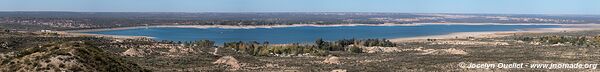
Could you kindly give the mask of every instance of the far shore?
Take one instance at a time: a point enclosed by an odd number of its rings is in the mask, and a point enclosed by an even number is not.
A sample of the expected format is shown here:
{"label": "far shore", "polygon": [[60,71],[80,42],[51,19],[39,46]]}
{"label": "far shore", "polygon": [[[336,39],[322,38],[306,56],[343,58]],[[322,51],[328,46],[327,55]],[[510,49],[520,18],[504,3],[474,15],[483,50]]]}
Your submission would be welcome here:
{"label": "far shore", "polygon": [[314,24],[301,24],[281,25],[165,25],[145,26],[124,27],[107,28],[93,29],[69,30],[63,31],[60,32],[74,32],[78,33],[85,32],[106,31],[115,30],[138,29],[143,28],[160,28],[164,27],[183,28],[213,28],[234,29],[244,29],[265,28],[275,28],[296,27],[301,27],[305,26],[314,27],[329,27],[350,26],[411,26],[432,25],[550,25],[571,26],[588,26],[592,25],[600,27],[600,24],[554,24],[534,23],[514,23],[509,24],[497,23],[415,23],[411,24],[330,24],[326,25]]}
{"label": "far shore", "polygon": [[148,26],[144,26],[126,27],[108,28],[94,29],[90,29],[74,30],[60,31],[63,32],[90,32],[101,31],[120,30],[130,29],[149,28],[162,28],[166,27],[179,28],[199,28],[203,29],[208,28],[214,28],[233,29],[246,29],[265,28],[276,28],[295,27],[301,27],[305,26],[316,27],[331,27],[350,26],[418,26],[418,24],[331,24],[327,25],[311,24],[293,24],[289,25],[162,25]]}
{"label": "far shore", "polygon": [[116,30],[136,29],[143,28],[159,28],[163,27],[184,28],[212,28],[235,29],[243,29],[266,28],[275,28],[296,27],[301,27],[305,26],[316,27],[328,27],[351,26],[409,26],[432,25],[556,25],[563,26],[563,28],[543,28],[527,29],[523,29],[515,31],[497,31],[475,32],[460,32],[452,33],[444,35],[436,35],[424,36],[412,37],[394,38],[389,41],[395,42],[418,41],[429,39],[443,39],[464,38],[469,37],[482,38],[486,38],[507,36],[511,35],[515,33],[541,33],[552,32],[573,31],[596,30],[600,30],[600,24],[546,24],[524,23],[507,24],[497,23],[416,23],[412,24],[332,24],[328,25],[308,24],[303,24],[281,25],[247,25],[249,26],[244,25],[240,26],[224,25],[165,25],[147,26],[125,27],[114,28],[92,29],[75,30],[61,31],[56,32],[75,35],[92,36],[98,36],[120,38],[152,38],[154,37],[142,36],[132,36],[110,35],[94,34],[84,33],[81,32],[85,32],[105,31]]}

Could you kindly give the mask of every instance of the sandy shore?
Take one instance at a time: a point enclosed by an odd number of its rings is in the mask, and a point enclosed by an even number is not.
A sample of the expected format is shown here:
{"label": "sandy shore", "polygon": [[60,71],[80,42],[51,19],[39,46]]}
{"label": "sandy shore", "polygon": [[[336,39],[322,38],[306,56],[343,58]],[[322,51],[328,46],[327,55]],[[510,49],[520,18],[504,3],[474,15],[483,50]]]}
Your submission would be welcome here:
{"label": "sandy shore", "polygon": [[67,35],[78,36],[87,36],[102,37],[106,37],[117,38],[132,39],[147,38],[153,38],[155,37],[141,36],[131,36],[115,35],[109,35],[97,34],[81,33],[67,32],[55,31],[55,33]]}
{"label": "sandy shore", "polygon": [[[600,25],[594,25],[592,26],[584,27],[580,27],[560,28],[539,28],[527,29],[523,29],[516,31],[497,31],[477,32],[460,32],[441,35],[424,36],[414,37],[398,38],[390,39],[390,41],[395,42],[399,42],[418,41],[422,41],[428,39],[454,39],[456,38],[463,39],[467,37],[482,38],[489,38],[498,37],[509,36],[518,33],[538,33],[557,32],[563,32],[576,31],[595,30],[600,30]],[[582,25],[580,26],[584,26],[586,25]],[[581,25],[576,25],[579,26]]]}

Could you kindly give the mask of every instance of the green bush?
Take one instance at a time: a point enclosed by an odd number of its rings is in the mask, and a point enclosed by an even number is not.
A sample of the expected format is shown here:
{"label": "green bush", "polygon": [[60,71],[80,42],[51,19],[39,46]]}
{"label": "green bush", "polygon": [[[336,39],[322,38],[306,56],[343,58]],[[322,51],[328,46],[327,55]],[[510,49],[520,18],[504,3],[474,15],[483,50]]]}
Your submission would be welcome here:
{"label": "green bush", "polygon": [[348,51],[354,53],[362,53],[362,49],[358,47],[354,46],[353,46],[349,48]]}
{"label": "green bush", "polygon": [[206,40],[199,40],[201,41],[196,41],[192,43],[196,46],[207,48],[213,47],[215,42],[214,41]]}
{"label": "green bush", "polygon": [[593,42],[600,43],[600,36],[595,36],[592,40]]}

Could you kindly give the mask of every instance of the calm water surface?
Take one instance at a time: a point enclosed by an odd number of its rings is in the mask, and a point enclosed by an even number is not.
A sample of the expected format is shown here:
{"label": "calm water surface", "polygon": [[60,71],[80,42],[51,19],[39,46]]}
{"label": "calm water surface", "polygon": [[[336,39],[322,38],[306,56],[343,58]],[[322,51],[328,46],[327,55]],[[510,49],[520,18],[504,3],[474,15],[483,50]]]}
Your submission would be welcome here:
{"label": "calm water surface", "polygon": [[156,40],[190,41],[199,40],[212,40],[218,43],[237,41],[260,41],[258,42],[268,41],[272,43],[301,43],[312,42],[318,38],[322,38],[326,40],[334,40],[356,38],[356,39],[377,38],[388,38],[386,39],[396,38],[421,36],[434,35],[441,35],[456,32],[469,32],[492,31],[514,31],[519,29],[534,28],[556,28],[561,26],[551,25],[424,25],[420,26],[352,26],[330,27],[311,27],[307,26],[303,27],[270,28],[242,29],[232,29],[210,28],[203,29],[199,28],[171,28],[167,27],[163,28],[145,28],[121,30],[86,32],[87,33],[99,34],[116,35],[141,36],[146,36],[155,37]]}

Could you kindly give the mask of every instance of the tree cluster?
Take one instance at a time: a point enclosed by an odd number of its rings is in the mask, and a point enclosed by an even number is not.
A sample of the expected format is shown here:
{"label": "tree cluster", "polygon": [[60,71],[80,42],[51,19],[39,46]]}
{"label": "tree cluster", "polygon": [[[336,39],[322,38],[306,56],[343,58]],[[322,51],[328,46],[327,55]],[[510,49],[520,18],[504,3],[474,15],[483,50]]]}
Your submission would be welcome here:
{"label": "tree cluster", "polygon": [[331,51],[348,50],[347,48],[351,45],[356,46],[363,46],[370,47],[374,46],[389,47],[393,47],[397,46],[396,44],[389,41],[390,40],[382,39],[366,39],[362,40],[352,39],[344,39],[331,42],[324,41],[321,39],[317,39],[315,43],[320,49],[330,50]]}
{"label": "tree cluster", "polygon": [[224,43],[223,47],[226,48],[230,48],[235,50],[239,52],[245,53],[256,56],[260,56],[279,55],[296,55],[309,53],[316,54],[320,52],[322,53],[322,50],[320,50],[316,47],[312,45],[288,44],[290,45],[269,45],[269,43],[268,42],[260,43],[255,41],[249,42],[244,42],[241,41],[237,42],[230,42]]}
{"label": "tree cluster", "polygon": [[334,41],[325,41],[322,39],[317,39],[314,44],[307,44],[303,45],[295,43],[296,44],[275,45],[271,45],[267,42],[261,43],[255,41],[249,42],[241,42],[243,41],[235,42],[228,42],[224,43],[223,47],[225,48],[229,48],[235,50],[239,52],[246,53],[252,55],[259,56],[282,55],[292,55],[307,54],[305,53],[320,55],[327,54],[329,50],[330,51],[346,51],[354,53],[362,53],[362,48],[358,48],[361,46],[365,47],[375,46],[388,47],[392,47],[397,46],[397,45],[385,39],[367,39],[363,40],[351,39],[346,39]]}

